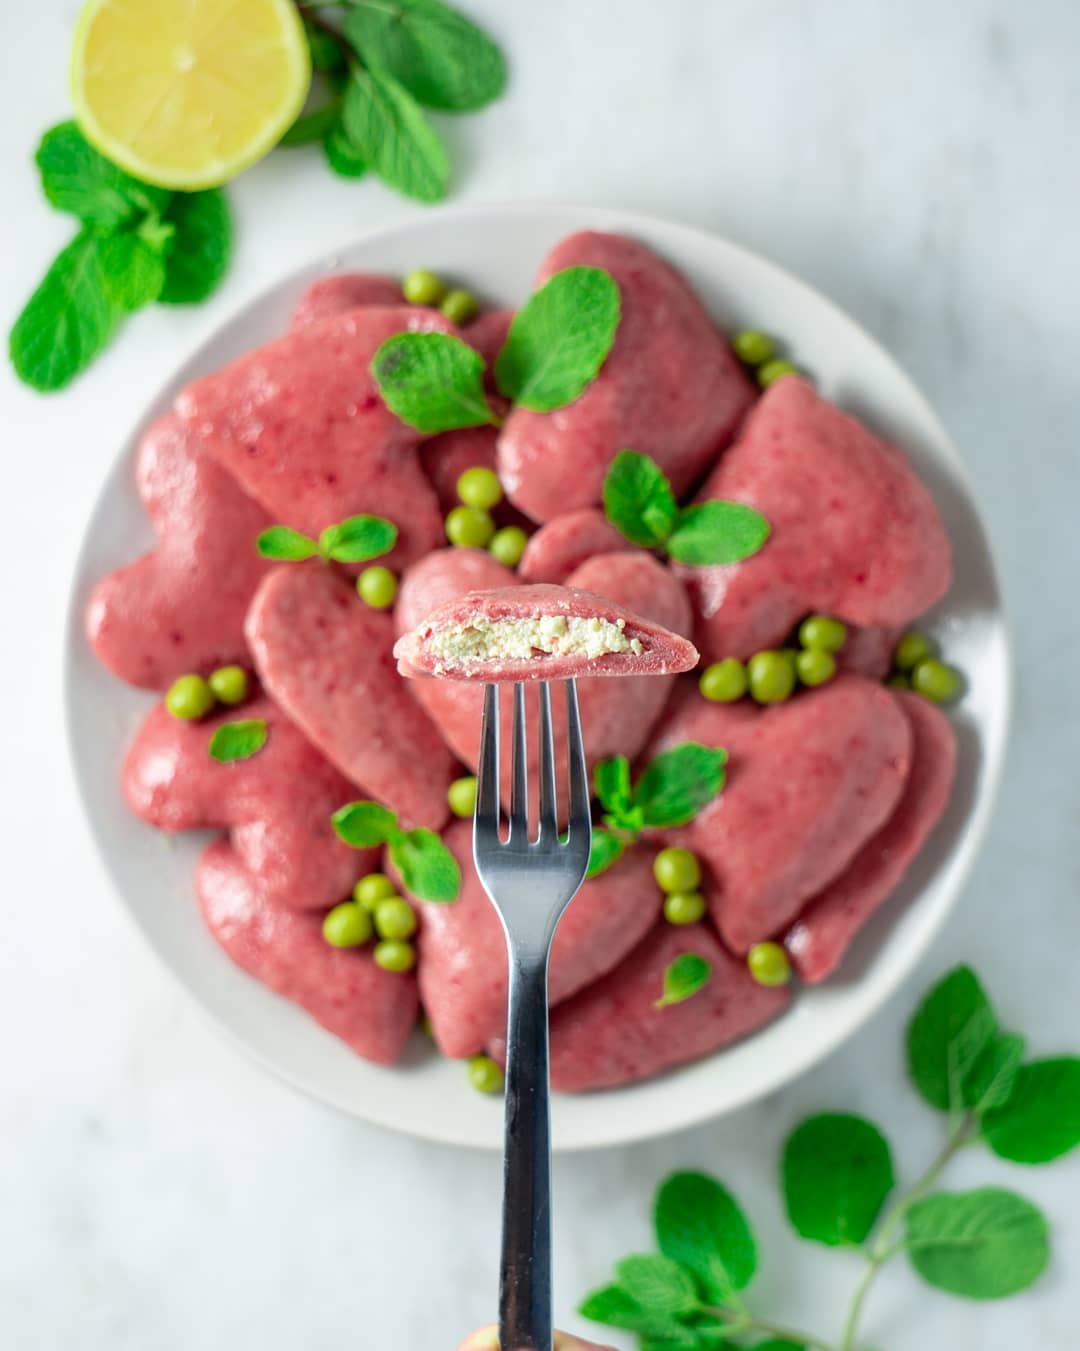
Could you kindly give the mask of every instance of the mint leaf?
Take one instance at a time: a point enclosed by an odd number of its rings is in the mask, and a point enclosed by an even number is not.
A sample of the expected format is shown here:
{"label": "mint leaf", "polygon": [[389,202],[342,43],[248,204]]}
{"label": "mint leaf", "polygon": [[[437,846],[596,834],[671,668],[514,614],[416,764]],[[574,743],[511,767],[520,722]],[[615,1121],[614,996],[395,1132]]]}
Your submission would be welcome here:
{"label": "mint leaf", "polygon": [[434,202],[445,198],[450,172],[449,161],[444,148],[411,95],[392,77],[376,68],[366,69],[355,68],[351,73],[343,108],[343,123],[356,152],[388,184],[408,196],[423,202]]}
{"label": "mint leaf", "polygon": [[641,809],[643,826],[655,828],[679,826],[687,823],[722,790],[725,781],[724,768],[727,757],[725,750],[688,742],[658,756],[650,763],[638,781],[634,794],[634,805]]}
{"label": "mint leaf", "polygon": [[981,1301],[1005,1297],[1029,1287],[1045,1269],[1049,1257],[1048,1226],[1041,1212],[1026,1199],[1003,1189],[988,1187],[964,1193],[937,1193],[913,1204],[906,1216],[906,1248],[912,1267],[933,1287]]}
{"label": "mint leaf", "polygon": [[597,762],[593,772],[594,790],[603,807],[614,816],[620,816],[629,811],[632,805],[632,793],[629,762],[626,757],[619,755]]}
{"label": "mint leaf", "polygon": [[708,961],[696,953],[685,953],[675,958],[665,970],[663,980],[663,994],[653,1007],[660,1009],[686,1001],[701,990],[710,981],[711,967]]}
{"label": "mint leaf", "polygon": [[761,549],[769,537],[770,527],[766,519],[752,508],[740,503],[714,500],[688,506],[680,512],[675,527],[666,543],[668,555],[679,562],[693,566],[730,564],[751,556]]}
{"label": "mint leaf", "polygon": [[346,55],[341,43],[335,36],[320,26],[309,15],[303,15],[303,21],[313,69],[320,72],[344,70],[346,64]]}
{"label": "mint leaf", "polygon": [[280,561],[300,561],[316,556],[319,552],[319,545],[307,536],[289,527],[282,525],[275,525],[265,530],[258,535],[255,542],[257,551],[262,557]]}
{"label": "mint leaf", "polygon": [[209,744],[209,755],[219,763],[228,763],[249,758],[259,752],[267,742],[267,724],[262,718],[221,724],[215,729]]}
{"label": "mint leaf", "polygon": [[982,1122],[984,1138],[991,1149],[1002,1158],[1025,1164],[1043,1164],[1059,1158],[1080,1144],[1080,1059],[1068,1056],[1037,1061],[1021,1066],[1015,1077],[1012,1091],[1008,1098],[988,1111]]}
{"label": "mint leaf", "polygon": [[478,353],[458,338],[440,333],[402,333],[383,341],[372,360],[371,370],[384,401],[393,413],[409,425],[427,435],[451,429],[495,423],[497,419],[487,402],[483,387],[484,360]]}
{"label": "mint leaf", "polygon": [[506,66],[501,51],[487,35],[460,12],[437,0],[392,0],[352,0],[344,26],[346,34],[364,61],[377,65],[397,79],[420,103],[432,108],[453,111],[471,111],[482,107],[501,96],[506,84]]}
{"label": "mint leaf", "polygon": [[677,1317],[694,1311],[700,1307],[694,1280],[678,1263],[667,1257],[653,1254],[628,1256],[616,1265],[616,1276],[619,1287],[639,1305],[651,1311]]}
{"label": "mint leaf", "polygon": [[803,1237],[832,1246],[865,1242],[895,1181],[889,1146],[875,1125],[857,1116],[845,1114],[820,1114],[807,1119],[788,1137],[783,1156],[783,1184],[788,1215],[794,1228]]}
{"label": "mint leaf", "polygon": [[93,360],[109,341],[116,327],[121,312],[111,299],[103,270],[99,238],[86,228],[58,255],[17,319],[9,337],[9,355],[21,381],[43,392],[62,389]]}
{"label": "mint leaf", "polygon": [[706,1302],[718,1305],[726,1304],[734,1293],[745,1288],[753,1277],[757,1263],[755,1242],[746,1219],[731,1193],[712,1178],[697,1172],[682,1172],[670,1176],[661,1187],[655,1203],[654,1222],[660,1251],[693,1275]]}
{"label": "mint leaf", "polygon": [[367,171],[367,163],[356,148],[342,123],[338,121],[328,131],[323,140],[323,147],[326,159],[332,171],[340,177],[355,180],[363,177]]}
{"label": "mint leaf", "polygon": [[419,827],[407,833],[400,833],[390,839],[389,846],[390,857],[401,875],[407,889],[422,900],[444,903],[456,901],[460,893],[462,879],[459,864],[435,832]]}
{"label": "mint leaf", "polygon": [[943,1111],[958,1112],[966,1101],[966,1087],[978,1058],[997,1031],[997,1022],[987,997],[974,973],[967,966],[959,966],[950,972],[931,990],[913,1016],[907,1032],[907,1054],[909,1071],[917,1089],[930,1105]]}
{"label": "mint leaf", "polygon": [[319,551],[323,557],[344,563],[363,562],[389,552],[395,545],[398,533],[397,527],[391,522],[383,518],[369,515],[357,515],[329,527],[321,533],[319,544]]}
{"label": "mint leaf", "polygon": [[632,450],[623,450],[617,454],[606,474],[603,486],[603,503],[607,519],[631,542],[646,548],[660,547],[665,543],[675,526],[678,515],[678,505],[667,478],[657,464],[648,456]]}
{"label": "mint leaf", "polygon": [[666,1348],[696,1348],[698,1340],[693,1331],[667,1314],[642,1307],[619,1285],[613,1284],[600,1288],[588,1295],[579,1306],[579,1313],[586,1318],[605,1325],[637,1332],[653,1340],[653,1344]]}
{"label": "mint leaf", "polygon": [[339,808],[331,818],[335,832],[342,841],[353,848],[366,848],[378,846],[394,839],[401,834],[397,825],[397,814],[373,801],[357,801]]}
{"label": "mint leaf", "polygon": [[963,1091],[964,1103],[980,1115],[991,1108],[1007,1101],[1012,1094],[1025,1047],[1024,1038],[1008,1034],[996,1034],[986,1045],[973,1064]]}
{"label": "mint leaf", "polygon": [[125,173],[91,146],[73,121],[66,121],[46,131],[35,156],[45,196],[54,207],[77,216],[83,223],[104,230],[117,229],[144,214],[159,214],[165,210],[172,194],[167,190],[145,184]]}
{"label": "mint leaf", "polygon": [[614,342],[620,314],[620,296],[617,284],[607,272],[594,267],[574,266],[553,275],[516,313],[495,364],[496,383],[501,393],[525,408],[544,413],[573,402],[598,373]]}
{"label": "mint leaf", "polygon": [[222,189],[214,188],[199,192],[174,194],[162,219],[175,230],[167,255],[165,283],[158,299],[164,304],[195,304],[206,300],[219,286],[228,269],[232,248],[232,226],[227,197]]}
{"label": "mint leaf", "polygon": [[308,145],[323,139],[331,129],[339,124],[340,110],[340,101],[334,100],[299,116],[278,142],[278,146],[284,148],[293,148]]}
{"label": "mint leaf", "polygon": [[164,250],[168,242],[168,235],[157,244],[149,243],[136,232],[127,231],[100,237],[99,247],[103,276],[108,294],[114,306],[125,312],[131,312],[157,300],[165,283],[166,269]]}
{"label": "mint leaf", "polygon": [[590,879],[600,875],[616,863],[624,851],[624,843],[608,831],[601,828],[593,828],[590,855],[586,878]]}

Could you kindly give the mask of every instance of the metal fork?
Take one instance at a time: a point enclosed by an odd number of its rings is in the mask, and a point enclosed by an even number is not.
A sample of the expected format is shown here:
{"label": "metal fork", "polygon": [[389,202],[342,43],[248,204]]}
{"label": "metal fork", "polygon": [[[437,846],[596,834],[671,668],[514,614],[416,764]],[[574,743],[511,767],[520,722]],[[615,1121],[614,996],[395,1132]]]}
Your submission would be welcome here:
{"label": "metal fork", "polygon": [[500,747],[499,686],[486,686],[474,830],[474,856],[478,875],[502,922],[508,947],[509,983],[505,1116],[504,1193],[499,1305],[500,1346],[506,1351],[553,1351],[551,1250],[549,1081],[547,975],[550,947],[559,919],[585,878],[592,843],[589,793],[575,680],[568,680],[566,687],[569,757],[566,808],[568,835],[560,840],[549,683],[540,683],[540,776],[537,838],[530,841],[524,685],[515,684],[509,836],[505,843],[500,840],[499,763]]}

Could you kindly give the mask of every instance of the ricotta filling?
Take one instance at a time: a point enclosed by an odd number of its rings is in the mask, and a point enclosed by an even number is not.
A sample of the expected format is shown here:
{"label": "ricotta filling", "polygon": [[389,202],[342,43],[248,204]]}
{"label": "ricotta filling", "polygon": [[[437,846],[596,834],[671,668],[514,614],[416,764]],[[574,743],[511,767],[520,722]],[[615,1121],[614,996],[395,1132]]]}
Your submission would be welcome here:
{"label": "ricotta filling", "polygon": [[528,661],[544,656],[572,656],[593,659],[609,654],[629,652],[639,656],[643,651],[641,641],[624,634],[625,620],[612,622],[598,617],[552,615],[529,618],[491,620],[481,615],[461,624],[447,626],[433,631],[425,642],[425,647],[439,665],[459,666],[491,661]]}

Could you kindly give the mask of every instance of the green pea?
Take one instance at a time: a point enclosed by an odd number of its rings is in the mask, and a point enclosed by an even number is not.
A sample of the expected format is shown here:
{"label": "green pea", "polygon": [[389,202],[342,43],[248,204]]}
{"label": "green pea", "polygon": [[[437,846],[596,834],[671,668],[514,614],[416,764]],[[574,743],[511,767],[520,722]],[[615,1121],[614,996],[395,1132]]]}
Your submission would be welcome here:
{"label": "green pea", "polygon": [[446,517],[445,526],[446,536],[453,546],[470,548],[483,548],[490,542],[495,530],[494,522],[489,512],[485,510],[462,505],[451,510]]}
{"label": "green pea", "polygon": [[369,942],[373,932],[372,919],[368,912],[353,901],[346,901],[336,906],[328,912],[324,919],[322,929],[324,939],[332,946],[342,948],[359,946]]}
{"label": "green pea", "polygon": [[390,878],[381,873],[371,873],[358,880],[353,889],[353,897],[357,904],[368,911],[373,911],[381,901],[396,895],[396,887]]}
{"label": "green pea", "polygon": [[469,818],[475,813],[477,790],[477,778],[473,776],[466,776],[453,781],[447,791],[447,800],[453,815],[462,818]]}
{"label": "green pea", "polygon": [[656,881],[665,893],[678,893],[693,892],[701,883],[701,871],[699,861],[689,849],[678,847],[670,847],[661,850],[654,859],[653,870]]}
{"label": "green pea", "polygon": [[908,631],[898,641],[894,654],[893,661],[897,670],[907,672],[911,671],[920,663],[936,655],[935,645],[924,635],[916,631]]}
{"label": "green pea", "polygon": [[461,326],[468,324],[478,315],[480,307],[477,298],[466,290],[458,288],[450,291],[446,294],[440,306],[441,311],[446,318],[456,325]]}
{"label": "green pea", "polygon": [[912,689],[933,702],[941,704],[953,702],[963,691],[963,677],[956,669],[934,658],[929,658],[916,665],[910,676]]}
{"label": "green pea", "polygon": [[774,651],[765,651],[754,654],[750,659],[747,666],[750,695],[760,704],[775,704],[787,700],[795,689],[796,677],[795,664],[786,653]]}
{"label": "green pea", "polygon": [[459,500],[467,506],[490,510],[502,500],[503,490],[497,475],[492,469],[481,466],[476,466],[464,471],[457,480],[456,489]]}
{"label": "green pea", "polygon": [[430,271],[420,269],[409,273],[405,278],[402,285],[402,292],[406,301],[411,304],[425,306],[437,306],[446,298],[447,288],[440,278]]}
{"label": "green pea", "polygon": [[756,374],[757,381],[760,387],[766,388],[784,375],[797,373],[797,367],[791,361],[780,359],[775,359],[766,362],[758,367]]}
{"label": "green pea", "polygon": [[902,672],[893,672],[887,679],[885,683],[890,688],[902,690],[911,690],[911,680],[909,676]]}
{"label": "green pea", "polygon": [[374,923],[376,931],[381,939],[389,940],[410,938],[417,930],[417,917],[409,903],[400,897],[394,896],[380,901],[374,911]]}
{"label": "green pea", "polygon": [[515,567],[520,562],[529,538],[524,530],[517,526],[507,526],[496,531],[488,546],[489,551],[498,561],[511,568]]}
{"label": "green pea", "polygon": [[407,940],[387,939],[377,943],[374,949],[374,961],[382,969],[397,973],[406,973],[414,967],[416,960],[415,948]]}
{"label": "green pea", "polygon": [[819,686],[831,680],[836,672],[836,661],[831,652],[812,648],[798,653],[795,660],[797,674],[801,683],[809,687]]}
{"label": "green pea", "polygon": [[787,953],[781,945],[774,942],[762,942],[751,947],[747,955],[747,965],[752,978],[759,984],[766,986],[780,986],[788,983],[791,978],[791,967]]}
{"label": "green pea", "polygon": [[468,1075],[471,1086],[479,1092],[493,1095],[501,1093],[504,1087],[504,1072],[497,1062],[485,1055],[477,1055],[468,1060]]}
{"label": "green pea", "polygon": [[744,330],[737,334],[732,341],[732,347],[737,357],[747,365],[757,366],[770,360],[775,353],[775,344],[769,336],[757,330]]}
{"label": "green pea", "polygon": [[671,924],[679,926],[693,924],[703,918],[706,910],[706,903],[700,892],[675,892],[666,896],[663,907],[664,918]]}
{"label": "green pea", "polygon": [[190,674],[179,677],[168,690],[164,702],[169,713],[178,719],[194,721],[203,718],[213,707],[215,702],[214,695],[208,682],[200,675]]}
{"label": "green pea", "polygon": [[830,653],[838,651],[844,644],[848,635],[847,626],[841,621],[828,615],[814,614],[805,619],[800,626],[798,635],[800,644],[806,649],[822,650]]}
{"label": "green pea", "polygon": [[381,565],[375,565],[364,569],[357,578],[356,587],[358,594],[365,603],[372,608],[382,610],[391,607],[395,601],[398,588],[397,578],[391,570]]}
{"label": "green pea", "polygon": [[746,668],[742,662],[734,658],[727,658],[705,668],[699,679],[699,689],[704,698],[713,702],[733,702],[742,698],[747,692],[748,684]]}
{"label": "green pea", "polygon": [[207,683],[212,693],[220,703],[230,706],[238,705],[249,697],[250,689],[250,681],[247,671],[237,665],[231,665],[215,670],[209,677]]}

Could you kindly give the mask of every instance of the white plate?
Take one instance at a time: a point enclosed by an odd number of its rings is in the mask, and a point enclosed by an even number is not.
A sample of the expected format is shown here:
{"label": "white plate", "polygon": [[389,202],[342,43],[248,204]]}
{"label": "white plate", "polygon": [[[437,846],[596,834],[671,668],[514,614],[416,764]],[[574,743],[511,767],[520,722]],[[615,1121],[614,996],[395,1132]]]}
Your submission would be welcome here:
{"label": "white plate", "polygon": [[501,1142],[501,1105],[469,1089],[462,1065],[435,1058],[418,1039],[405,1065],[390,1071],[362,1062],[297,1009],[234,968],[203,929],[192,895],[192,868],[205,837],[166,838],[131,817],[118,790],[123,750],[154,696],[126,688],[97,665],[83,637],[82,616],[90,589],[101,576],[147,548],[153,537],[132,485],[132,454],[138,438],[185,384],[285,330],[294,300],[308,282],[332,269],[360,269],[402,274],[419,264],[472,286],[494,303],[520,303],[544,254],[561,236],[586,227],[627,232],[655,248],[686,274],[718,322],[730,330],[750,325],[778,335],[823,391],[908,450],[939,504],[955,548],[956,581],[932,622],[952,660],[968,674],[971,689],[954,715],[961,737],[960,773],[948,814],[901,889],[861,937],[838,978],[823,988],[800,991],[791,1011],[777,1023],[730,1049],[661,1079],[612,1092],[554,1100],[554,1142],[561,1150],[612,1145],[675,1130],[746,1104],[802,1073],[853,1033],[915,967],[954,904],[985,832],[1002,764],[1010,702],[1009,645],[993,564],[959,456],[925,400],[877,343],[831,303],[779,268],[721,239],[685,227],[617,211],[567,206],[523,204],[438,210],[396,229],[382,231],[272,287],[237,314],[192,356],[140,416],[95,506],[77,566],[69,622],[66,681],[68,721],[75,769],[91,828],[123,903],[158,955],[211,1016],[248,1052],[296,1086],[348,1112],[396,1130],[459,1145],[497,1147]]}

